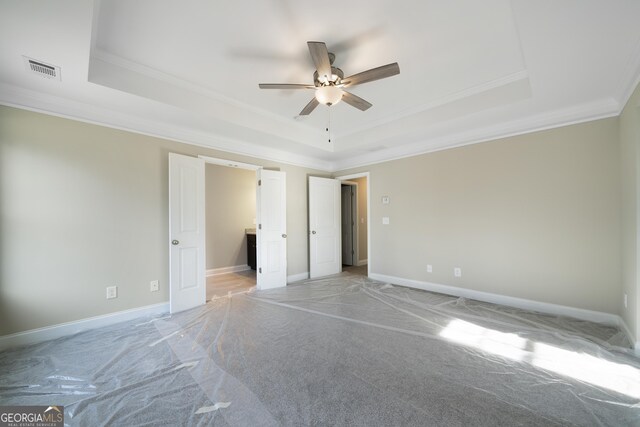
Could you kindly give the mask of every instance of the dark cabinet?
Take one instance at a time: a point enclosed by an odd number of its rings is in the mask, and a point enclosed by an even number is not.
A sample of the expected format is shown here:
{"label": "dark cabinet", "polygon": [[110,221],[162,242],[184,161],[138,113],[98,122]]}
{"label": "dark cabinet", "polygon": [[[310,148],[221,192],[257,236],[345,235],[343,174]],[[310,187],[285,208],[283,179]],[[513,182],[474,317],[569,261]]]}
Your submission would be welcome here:
{"label": "dark cabinet", "polygon": [[251,269],[256,270],[256,234],[246,234],[247,242],[247,263]]}

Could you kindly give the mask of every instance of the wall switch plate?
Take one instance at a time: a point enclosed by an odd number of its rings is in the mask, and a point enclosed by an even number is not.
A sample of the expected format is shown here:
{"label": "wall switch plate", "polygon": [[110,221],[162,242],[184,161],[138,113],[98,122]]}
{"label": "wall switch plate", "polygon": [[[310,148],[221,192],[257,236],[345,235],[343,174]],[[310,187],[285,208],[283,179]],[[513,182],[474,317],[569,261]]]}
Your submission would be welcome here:
{"label": "wall switch plate", "polygon": [[382,203],[385,204],[389,204],[390,202],[390,197],[388,196],[382,196]]}
{"label": "wall switch plate", "polygon": [[390,222],[389,217],[383,217],[382,220],[382,224],[384,225],[388,225]]}
{"label": "wall switch plate", "polygon": [[428,264],[427,267],[427,271],[428,273],[432,273],[433,270],[432,265]]}
{"label": "wall switch plate", "polygon": [[157,280],[155,280],[150,282],[150,290],[151,292],[155,292],[159,291],[159,281]]}
{"label": "wall switch plate", "polygon": [[462,275],[462,273],[461,268],[457,267],[455,268],[454,269],[454,276],[457,277],[461,277]]}
{"label": "wall switch plate", "polygon": [[624,307],[627,308],[628,306],[627,294],[625,292],[624,297]]}
{"label": "wall switch plate", "polygon": [[117,298],[117,286],[111,286],[106,288],[106,299],[112,299]]}

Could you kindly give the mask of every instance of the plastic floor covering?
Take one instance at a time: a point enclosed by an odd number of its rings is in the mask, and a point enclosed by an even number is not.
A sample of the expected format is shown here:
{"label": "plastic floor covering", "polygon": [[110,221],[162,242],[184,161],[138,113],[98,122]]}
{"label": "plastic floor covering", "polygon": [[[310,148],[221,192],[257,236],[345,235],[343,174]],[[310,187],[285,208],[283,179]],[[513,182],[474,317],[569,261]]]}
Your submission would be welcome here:
{"label": "plastic floor covering", "polygon": [[521,425],[640,426],[640,359],[633,356],[623,335],[615,328],[568,318],[557,317],[380,283],[361,276],[345,274],[327,279],[306,282],[271,291],[252,291],[214,299],[205,306],[171,316],[141,319],[0,353],[0,405],[64,405],[66,425],[179,426],[345,425],[376,426],[416,425],[425,426],[516,426]]}

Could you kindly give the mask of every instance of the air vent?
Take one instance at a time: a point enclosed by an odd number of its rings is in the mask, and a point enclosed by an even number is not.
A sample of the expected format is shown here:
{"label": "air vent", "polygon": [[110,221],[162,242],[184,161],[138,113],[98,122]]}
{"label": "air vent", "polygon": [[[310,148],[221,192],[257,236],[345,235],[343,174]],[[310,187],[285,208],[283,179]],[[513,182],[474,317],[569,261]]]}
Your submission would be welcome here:
{"label": "air vent", "polygon": [[23,56],[26,69],[31,72],[42,77],[50,79],[54,79],[60,81],[61,79],[60,67],[27,57]]}

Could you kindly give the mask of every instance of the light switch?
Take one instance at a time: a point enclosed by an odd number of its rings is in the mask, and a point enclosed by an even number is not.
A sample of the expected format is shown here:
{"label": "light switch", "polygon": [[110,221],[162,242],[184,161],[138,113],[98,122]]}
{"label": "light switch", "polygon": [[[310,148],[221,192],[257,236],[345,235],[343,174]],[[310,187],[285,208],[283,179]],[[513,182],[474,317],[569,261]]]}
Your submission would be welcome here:
{"label": "light switch", "polygon": [[382,196],[382,203],[385,204],[389,204],[390,202],[390,197],[388,196]]}
{"label": "light switch", "polygon": [[382,224],[384,225],[388,225],[390,222],[389,217],[383,217],[382,220]]}

